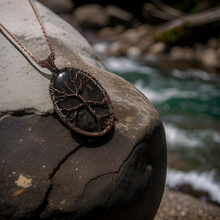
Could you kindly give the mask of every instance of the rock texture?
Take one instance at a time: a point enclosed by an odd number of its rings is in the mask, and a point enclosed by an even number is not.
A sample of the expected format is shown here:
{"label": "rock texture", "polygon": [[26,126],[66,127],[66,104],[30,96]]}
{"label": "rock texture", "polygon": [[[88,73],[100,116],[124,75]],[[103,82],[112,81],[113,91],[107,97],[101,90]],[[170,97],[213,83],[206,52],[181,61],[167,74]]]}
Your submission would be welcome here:
{"label": "rock texture", "polygon": [[176,219],[181,220],[192,220],[201,219],[208,220],[206,219],[215,220],[219,220],[220,218],[220,209],[219,207],[214,205],[208,204],[205,202],[200,201],[197,199],[189,195],[184,194],[184,193],[167,190],[166,190],[163,197],[160,207],[155,217],[155,220],[172,220]]}
{"label": "rock texture", "polygon": [[[164,130],[158,113],[146,97],[129,83],[121,78],[106,71],[103,65],[97,58],[88,44],[79,33],[61,19],[36,2],[36,6],[42,18],[56,55],[56,65],[61,68],[66,66],[79,68],[93,75],[106,90],[110,97],[115,111],[115,119],[114,128],[106,135],[97,139],[92,139],[80,136],[69,130],[54,113],[48,90],[51,73],[24,58],[24,54],[16,49],[5,35],[0,34],[0,73],[1,77],[0,88],[0,110],[1,114],[0,127],[1,138],[0,143],[1,152],[0,159],[1,166],[0,173],[0,219],[68,219],[125,219],[130,220],[153,219],[160,203],[164,188],[166,169],[166,144]],[[50,53],[40,30],[33,12],[27,1],[18,2],[2,1],[0,5],[0,20],[31,52],[37,59],[44,60]]]}

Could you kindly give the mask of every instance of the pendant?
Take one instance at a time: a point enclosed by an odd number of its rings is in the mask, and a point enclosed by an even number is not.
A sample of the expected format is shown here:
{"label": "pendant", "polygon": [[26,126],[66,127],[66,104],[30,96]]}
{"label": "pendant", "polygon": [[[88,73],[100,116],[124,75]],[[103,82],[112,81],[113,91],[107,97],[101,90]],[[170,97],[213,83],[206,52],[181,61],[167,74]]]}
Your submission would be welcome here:
{"label": "pendant", "polygon": [[74,131],[83,135],[92,137],[101,136],[107,133],[112,127],[114,123],[114,111],[110,99],[105,90],[97,80],[93,76],[86,72],[82,70],[73,68],[67,68],[59,69],[55,66],[54,62],[55,58],[53,53],[45,60],[40,62],[38,66],[49,69],[52,73],[52,76],[49,89],[54,108],[59,116],[63,121],[66,124]]}

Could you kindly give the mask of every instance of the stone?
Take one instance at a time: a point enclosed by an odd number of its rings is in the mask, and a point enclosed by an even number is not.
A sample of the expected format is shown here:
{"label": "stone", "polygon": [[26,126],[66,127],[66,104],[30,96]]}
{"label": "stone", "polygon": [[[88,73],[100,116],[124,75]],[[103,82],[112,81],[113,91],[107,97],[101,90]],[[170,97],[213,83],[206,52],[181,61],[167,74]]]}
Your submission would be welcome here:
{"label": "stone", "polygon": [[74,9],[74,5],[73,1],[69,0],[37,0],[40,2],[53,11],[53,12],[58,13],[72,13],[73,9]]}
{"label": "stone", "polygon": [[96,35],[97,38],[107,38],[107,39],[118,36],[120,34],[125,30],[125,26],[121,25],[118,25],[114,27],[105,27],[98,31],[98,33]]}
{"label": "stone", "polygon": [[130,45],[128,43],[121,41],[118,41],[114,42],[110,45],[109,50],[109,55],[117,57],[121,56],[126,55],[127,52],[127,48],[128,49]]}
{"label": "stone", "polygon": [[199,57],[198,57],[201,62],[205,65],[209,67],[218,68],[220,67],[219,60],[219,58],[217,50],[213,48],[208,48],[202,52]]}
{"label": "stone", "polygon": [[182,47],[178,46],[173,46],[170,50],[170,54],[172,58],[177,59],[181,60],[179,59],[185,59],[185,53]]}
{"label": "stone", "polygon": [[149,35],[151,33],[152,27],[150,25],[146,24],[141,24],[140,26],[136,28],[136,29],[141,37],[145,37]]}
{"label": "stone", "polygon": [[220,209],[217,205],[208,204],[197,199],[192,196],[180,192],[169,190],[165,190],[165,192],[161,203],[158,211],[155,217],[155,220],[168,219],[170,220],[175,219],[184,220],[205,219],[219,219],[220,217]]}
{"label": "stone", "polygon": [[218,48],[217,53],[220,58],[220,48]]}
{"label": "stone", "polygon": [[191,47],[186,46],[182,47],[178,46],[173,46],[170,50],[170,55],[173,60],[177,60],[181,61],[179,60],[186,61],[194,61],[195,59],[195,54]]}
{"label": "stone", "polygon": [[112,127],[114,122],[114,111],[110,99],[108,95],[104,89],[99,83],[96,79],[87,73],[79,69],[64,69],[58,74],[53,76],[50,86],[50,91],[51,97],[53,101],[54,107],[57,113],[64,122],[67,125],[76,132],[85,135],[92,137],[99,136],[106,134]]}
{"label": "stone", "polygon": [[141,37],[139,34],[136,29],[132,28],[131,28],[129,29],[128,29],[125,31],[124,32],[121,36],[121,39],[130,44],[135,45],[140,41]]}
{"label": "stone", "polygon": [[148,48],[148,52],[152,54],[156,54],[163,53],[166,49],[167,46],[166,45],[164,42],[159,42],[155,43],[151,46]]}
{"label": "stone", "polygon": [[109,23],[110,22],[109,17],[104,8],[101,6],[97,4],[87,4],[79,7],[74,10],[73,15],[76,20],[82,28],[101,28],[106,27]]}
{"label": "stone", "polygon": [[49,193],[51,185],[50,181],[65,156],[76,150],[78,145],[71,137],[64,126],[56,119],[52,116],[44,117],[34,115],[30,116],[27,115],[22,117],[10,117],[0,122],[0,126],[1,138],[0,142],[1,154],[1,167],[0,171],[1,175],[0,187],[1,185],[0,196],[0,219],[25,219],[30,216],[34,216],[34,213],[40,214],[44,209],[43,205],[47,198],[47,192]]}
{"label": "stone", "polygon": [[194,60],[195,58],[195,54],[192,48],[187,46],[185,46],[184,45],[183,50],[185,54],[185,60]]}
{"label": "stone", "polygon": [[140,56],[141,54],[141,50],[137,47],[133,46],[129,48],[128,48],[126,52],[127,56],[131,58],[136,58]]}
{"label": "stone", "polygon": [[146,38],[141,38],[137,45],[141,50],[143,52],[147,52],[148,48],[154,44],[154,40],[150,37],[144,37]]}
{"label": "stone", "polygon": [[111,22],[111,24],[114,26],[118,24],[121,24],[125,26],[130,27],[131,25],[132,20],[134,16],[133,15],[132,13],[128,12],[127,12],[124,10],[114,5],[108,5],[105,7],[106,13],[110,16]]}
{"label": "stone", "polygon": [[[166,145],[164,129],[159,114],[146,97],[127,81],[114,74],[107,71],[100,60],[96,57],[91,47],[83,37],[71,26],[37,2],[35,2],[36,7],[43,20],[49,38],[54,48],[56,58],[55,63],[58,68],[71,67],[79,68],[89,73],[97,79],[107,92],[114,108],[115,116],[114,127],[104,136],[97,138],[91,138],[77,134],[68,128],[54,112],[53,106],[49,94],[49,86],[51,73],[25,58],[22,51],[13,46],[5,35],[0,34],[0,73],[1,77],[0,88],[0,110],[1,114],[0,123],[0,131],[1,135],[0,144],[1,151],[0,160],[0,188],[0,219],[67,219],[82,220],[105,219],[110,220],[125,219],[130,220],[153,219],[160,203],[164,189],[166,170]],[[37,59],[44,60],[50,53],[28,2],[24,1],[20,2],[2,1],[0,5],[0,20],[31,52]]]}

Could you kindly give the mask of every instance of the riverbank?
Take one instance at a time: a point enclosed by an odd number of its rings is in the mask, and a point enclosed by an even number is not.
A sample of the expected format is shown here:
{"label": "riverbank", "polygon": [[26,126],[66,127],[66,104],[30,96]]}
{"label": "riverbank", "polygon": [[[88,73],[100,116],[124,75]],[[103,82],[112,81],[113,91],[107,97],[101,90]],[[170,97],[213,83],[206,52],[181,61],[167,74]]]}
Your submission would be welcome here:
{"label": "riverbank", "polygon": [[[101,59],[105,59],[110,56],[119,57],[126,57],[133,60],[137,60],[142,63],[146,65],[160,69],[164,71],[168,69],[176,69],[180,70],[195,69],[199,69],[205,72],[210,73],[220,74],[219,57],[218,50],[198,43],[198,49],[194,50],[190,47],[184,47],[176,46],[172,47],[168,50],[164,49],[169,47],[163,42],[158,42],[154,44],[146,51],[141,51],[138,47],[129,45],[123,41],[112,42],[105,39],[96,38],[96,34],[86,31],[82,33],[89,41],[93,45],[96,52]],[[213,38],[209,41],[215,41]],[[200,51],[200,47],[204,49]]]}
{"label": "riverbank", "polygon": [[154,219],[157,220],[172,220],[176,219],[181,220],[194,220],[198,219],[211,220],[220,220],[220,208],[214,205],[209,204],[200,201],[191,196],[184,193],[179,192],[170,190],[165,190],[163,198],[157,213]]}
{"label": "riverbank", "polygon": [[218,100],[220,89],[219,83],[220,79],[219,75],[209,73],[196,70],[181,71],[174,69],[169,73],[142,64],[127,58],[111,57],[103,60],[106,67],[111,71],[126,79],[138,88],[154,105],[159,112],[165,127],[168,147],[168,163],[169,171],[167,177],[167,185],[172,189],[183,191],[195,196],[200,199],[206,201],[219,203],[220,187],[219,189],[220,177],[220,169],[218,157],[219,154],[220,132],[219,122],[220,108]]}
{"label": "riverbank", "polygon": [[[174,19],[176,22],[175,17],[170,16],[162,7],[160,12],[154,5],[147,3],[142,5],[142,11],[140,11],[138,18],[132,13],[124,10],[114,5],[107,5],[104,7],[98,4],[93,4],[81,5],[76,1],[78,7],[74,9],[74,3],[70,0],[52,2],[41,0],[48,7],[69,23],[85,36],[86,39],[92,44],[100,42],[106,42],[106,56],[125,56],[140,60],[151,66],[156,66],[160,68],[175,68],[181,70],[185,70],[190,68],[199,69],[209,73],[215,73],[220,74],[220,45],[218,31],[218,20],[210,21],[211,28],[209,24],[201,24],[197,27],[186,25],[178,26],[172,29],[168,28],[170,24],[165,18]],[[177,10],[175,12],[185,16],[184,19],[187,20],[189,14],[181,12]],[[157,16],[163,12],[165,12],[166,17],[158,20]],[[207,10],[208,12],[216,8],[212,8]]]}

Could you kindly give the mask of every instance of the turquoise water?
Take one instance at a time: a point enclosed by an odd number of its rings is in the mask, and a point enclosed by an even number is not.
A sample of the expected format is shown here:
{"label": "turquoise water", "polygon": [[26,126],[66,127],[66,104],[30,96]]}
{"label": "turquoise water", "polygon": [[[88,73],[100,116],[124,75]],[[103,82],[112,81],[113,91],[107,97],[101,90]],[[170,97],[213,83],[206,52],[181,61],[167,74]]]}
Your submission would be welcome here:
{"label": "turquoise water", "polygon": [[112,58],[105,59],[104,63],[109,71],[116,73],[130,82],[146,95],[156,108],[160,114],[165,127],[168,147],[168,166],[170,170],[184,171],[188,175],[189,171],[197,173],[198,178],[205,174],[216,187],[216,184],[220,194],[220,76],[203,72],[199,70],[188,70],[182,72],[178,70],[162,71],[139,64],[125,58]]}

